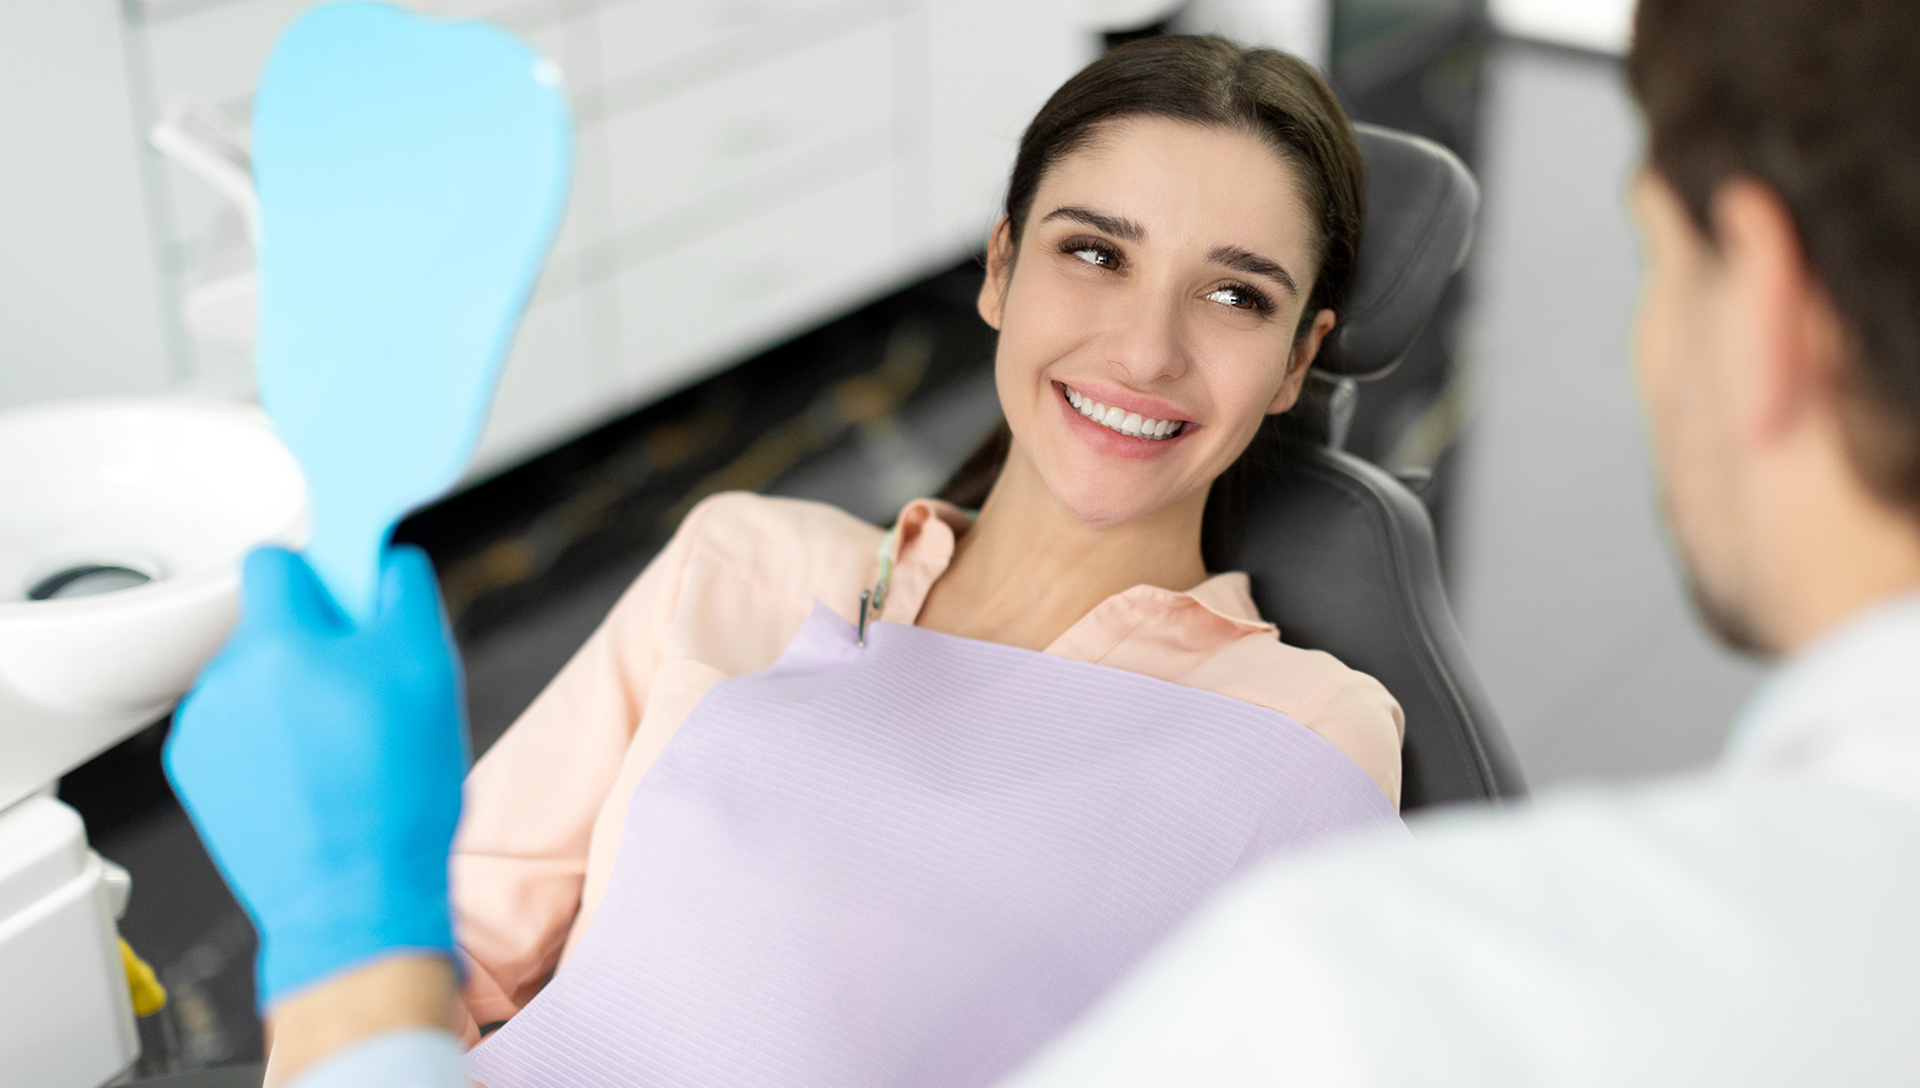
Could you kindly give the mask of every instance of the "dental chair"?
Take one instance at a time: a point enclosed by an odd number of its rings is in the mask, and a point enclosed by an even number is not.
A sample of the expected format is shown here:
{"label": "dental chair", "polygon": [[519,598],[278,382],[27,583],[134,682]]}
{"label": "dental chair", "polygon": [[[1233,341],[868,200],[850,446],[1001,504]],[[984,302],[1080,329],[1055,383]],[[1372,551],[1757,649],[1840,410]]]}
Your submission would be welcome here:
{"label": "dental chair", "polygon": [[1404,812],[1457,802],[1496,802],[1524,795],[1524,784],[1471,665],[1444,591],[1431,520],[1421,499],[1395,476],[1338,448],[1358,385],[1390,373],[1418,335],[1468,250],[1479,196],[1476,180],[1456,157],[1437,144],[1387,129],[1359,124],[1358,135],[1367,164],[1366,223],[1347,309],[1316,363],[1319,380],[1333,382],[1331,443],[1298,445],[1250,486],[1230,568],[1248,572],[1257,606],[1292,645],[1324,650],[1384,683],[1406,711],[1402,803]]}

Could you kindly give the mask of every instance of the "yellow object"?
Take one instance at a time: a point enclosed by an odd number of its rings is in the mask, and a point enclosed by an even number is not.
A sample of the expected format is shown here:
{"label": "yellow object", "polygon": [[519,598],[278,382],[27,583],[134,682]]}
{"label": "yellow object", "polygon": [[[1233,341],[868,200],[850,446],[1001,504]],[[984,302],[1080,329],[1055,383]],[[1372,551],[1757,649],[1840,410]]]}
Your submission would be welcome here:
{"label": "yellow object", "polygon": [[151,967],[136,954],[125,939],[121,938],[119,943],[134,1010],[138,1017],[148,1017],[165,1007],[167,995]]}

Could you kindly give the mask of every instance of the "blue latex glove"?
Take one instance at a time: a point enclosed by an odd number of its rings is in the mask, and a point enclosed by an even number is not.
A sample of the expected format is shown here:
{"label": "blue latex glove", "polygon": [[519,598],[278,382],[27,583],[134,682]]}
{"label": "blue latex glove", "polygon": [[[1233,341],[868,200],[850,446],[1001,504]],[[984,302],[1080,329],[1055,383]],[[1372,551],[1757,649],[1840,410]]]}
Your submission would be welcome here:
{"label": "blue latex glove", "polygon": [[258,990],[262,1009],[297,990],[372,958],[407,951],[452,952],[447,866],[467,760],[461,677],[430,563],[416,548],[392,548],[384,558],[377,611],[357,628],[338,607],[304,559],[279,548],[262,548],[246,560],[242,617],[230,641],[179,709],[165,755],[169,776],[215,861],[261,933]]}

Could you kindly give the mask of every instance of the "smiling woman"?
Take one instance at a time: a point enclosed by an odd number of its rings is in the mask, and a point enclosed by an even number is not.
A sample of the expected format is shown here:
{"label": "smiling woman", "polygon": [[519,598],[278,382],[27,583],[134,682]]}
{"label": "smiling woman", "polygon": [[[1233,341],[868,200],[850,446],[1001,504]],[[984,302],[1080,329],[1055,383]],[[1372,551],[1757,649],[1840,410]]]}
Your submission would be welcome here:
{"label": "smiling woman", "polygon": [[[1361,233],[1364,166],[1351,125],[1327,85],[1308,65],[1284,53],[1243,49],[1221,39],[1161,37],[1114,50],[1065,84],[1040,111],[1020,143],[1003,217],[991,237],[979,312],[1001,334],[995,373],[1007,421],[943,490],[942,499],[982,511],[917,621],[924,626],[1041,649],[1104,598],[1141,583],[1179,589],[1198,584],[1230,533],[1238,479],[1278,455],[1282,415],[1299,401],[1309,367],[1345,300]],[[1058,553],[1034,548],[1036,526],[1047,526]]]}
{"label": "smiling woman", "polygon": [[995,377],[1006,422],[941,500],[910,502],[887,532],[823,505],[732,493],[702,502],[569,665],[473,770],[451,874],[473,1024],[508,1021],[470,1055],[472,1073],[491,1088],[544,1084],[987,1085],[1074,1017],[1210,891],[1255,859],[1340,831],[1397,822],[1401,710],[1381,685],[1324,654],[1286,646],[1254,606],[1245,574],[1208,571],[1202,537],[1221,522],[1223,480],[1263,455],[1343,304],[1360,230],[1361,159],[1350,125],[1323,81],[1298,59],[1206,38],[1148,39],[1107,54],[1058,91],[1023,137],[1004,218],[993,228],[979,313],[999,334]]}
{"label": "smiling woman", "polygon": [[[1329,189],[1322,174],[1312,180],[1257,129],[1150,114],[1092,117],[1059,135],[1078,149],[1062,157],[1029,139],[1012,190],[1032,192],[1029,207],[1011,206],[991,240],[979,311],[1000,333],[995,376],[1010,432],[1006,455],[948,574],[932,589],[921,625],[1041,649],[1105,598],[1142,582],[1182,591],[1203,581],[1202,524],[1211,486],[1250,449],[1255,435],[1298,400],[1311,361],[1336,319],[1330,296],[1344,295],[1344,276],[1331,284],[1321,269],[1330,246],[1316,195]],[[1070,83],[1043,112],[1036,128],[1079,101]],[[1053,162],[1029,189],[1019,173],[1029,158]],[[1150,41],[1120,52],[1154,53]],[[1160,76],[1159,66],[1143,66],[1142,79]],[[1161,435],[1141,432],[1149,419]],[[1350,266],[1351,238],[1341,246]]]}
{"label": "smiling woman", "polygon": [[[1001,392],[1005,400],[1008,363],[1028,355],[1023,344],[1008,353],[1003,321],[1017,256],[1028,250],[1065,254],[1109,274],[1108,301],[1132,292],[1113,313],[1129,321],[1167,311],[1147,293],[1175,290],[1246,314],[1240,325],[1205,339],[1192,323],[1123,327],[1111,318],[1075,319],[1083,331],[1171,337],[1161,347],[1188,360],[1204,359],[1210,372],[1138,376],[1127,388],[1136,395],[1158,388],[1210,386],[1219,412],[1218,371],[1254,381],[1243,398],[1271,384],[1266,402],[1235,405],[1230,432],[1212,435],[1212,458],[1194,458],[1185,491],[1203,496],[1200,543],[1209,559],[1225,553],[1243,477],[1279,457],[1282,436],[1314,426],[1281,414],[1300,402],[1306,371],[1346,299],[1361,234],[1364,166],[1350,123],[1323,79],[1299,59],[1269,50],[1245,50],[1219,39],[1162,37],[1112,51],[1058,90],[1025,132],[1009,185],[1006,208],[989,246],[989,278],[981,299],[983,317],[1002,331]],[[961,507],[979,508],[1002,473],[1014,433],[1004,426],[992,434],[940,494]],[[1027,226],[1037,211],[1044,242],[1027,247]],[[1110,413],[1118,406],[1080,389]],[[1174,431],[1199,422],[1176,417]],[[1017,289],[1048,289],[1022,280]]]}

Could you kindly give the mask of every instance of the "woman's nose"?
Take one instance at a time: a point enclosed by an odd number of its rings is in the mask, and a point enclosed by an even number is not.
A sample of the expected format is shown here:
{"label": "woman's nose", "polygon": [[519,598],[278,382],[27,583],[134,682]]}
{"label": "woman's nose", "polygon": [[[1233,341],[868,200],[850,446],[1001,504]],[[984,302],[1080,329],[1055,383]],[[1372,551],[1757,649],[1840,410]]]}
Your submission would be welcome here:
{"label": "woman's nose", "polygon": [[1116,313],[1108,345],[1108,360],[1121,370],[1129,382],[1144,385],[1180,376],[1187,369],[1187,357],[1180,320],[1173,307],[1135,299]]}

